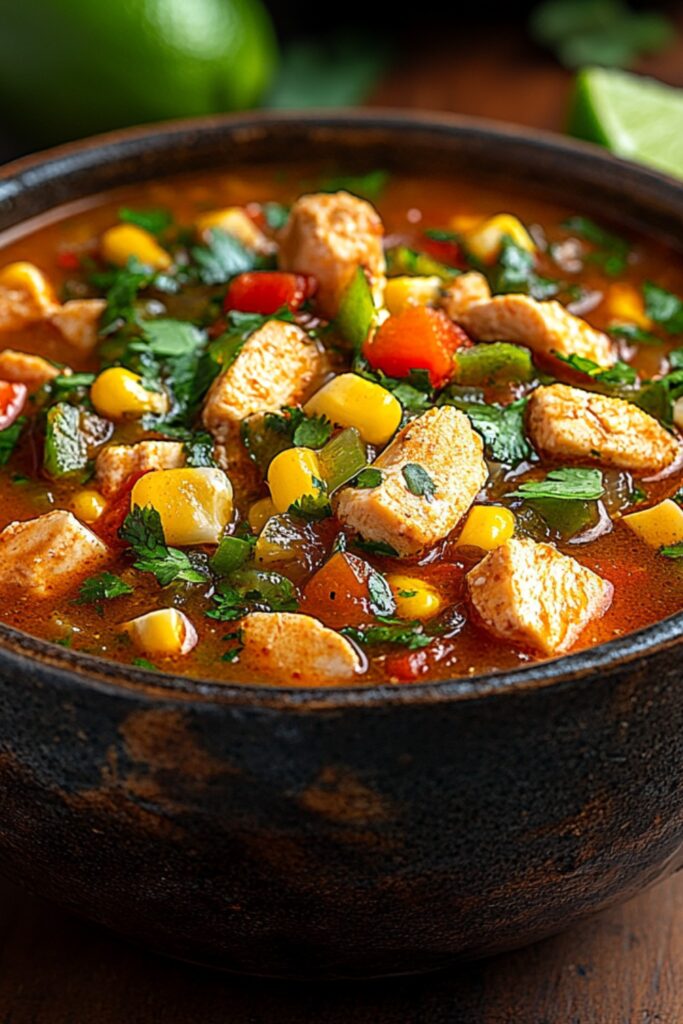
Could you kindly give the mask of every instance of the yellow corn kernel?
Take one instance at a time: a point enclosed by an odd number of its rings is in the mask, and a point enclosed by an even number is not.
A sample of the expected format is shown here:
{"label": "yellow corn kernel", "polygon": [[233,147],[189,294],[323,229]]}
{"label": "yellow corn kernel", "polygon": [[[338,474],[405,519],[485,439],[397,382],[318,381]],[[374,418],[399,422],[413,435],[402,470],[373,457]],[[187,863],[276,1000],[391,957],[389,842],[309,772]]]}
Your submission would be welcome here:
{"label": "yellow corn kernel", "polygon": [[269,251],[271,247],[269,240],[245,212],[241,207],[234,206],[215,210],[208,211],[199,215],[195,221],[195,229],[201,238],[206,239],[212,229],[218,229],[231,235],[248,248],[260,253]]}
{"label": "yellow corn kernel", "polygon": [[450,229],[458,234],[465,234],[473,230],[478,226],[482,224],[482,219],[481,215],[472,213],[463,213],[454,215],[450,220],[449,225]]}
{"label": "yellow corn kernel", "polygon": [[530,253],[537,251],[535,244],[524,226],[518,218],[510,214],[502,213],[488,219],[478,226],[466,233],[465,239],[467,247],[470,253],[483,263],[494,263],[500,251],[504,237],[508,237],[519,247]]}
{"label": "yellow corn kernel", "polygon": [[232,517],[233,507],[233,492],[229,478],[221,469],[207,467],[191,468],[183,468],[151,471],[140,478],[135,484],[131,492],[131,506],[151,506],[159,512],[166,542],[170,545],[183,546],[202,544],[217,544]]}
{"label": "yellow corn kernel", "polygon": [[155,270],[166,270],[171,266],[172,262],[170,255],[161,247],[151,233],[133,224],[120,224],[105,231],[101,237],[100,246],[103,258],[108,262],[118,266],[125,266],[131,257],[136,258],[142,264]]}
{"label": "yellow corn kernel", "polygon": [[255,502],[250,508],[247,515],[247,519],[250,527],[256,533],[260,532],[269,518],[277,513],[271,497],[265,497]]}
{"label": "yellow corn kernel", "polygon": [[436,276],[400,276],[389,278],[386,283],[384,298],[385,304],[391,315],[397,315],[410,306],[436,304],[439,298],[441,289],[441,279]]}
{"label": "yellow corn kernel", "polygon": [[59,305],[54,289],[46,275],[32,263],[25,261],[18,261],[9,264],[0,269],[0,288],[25,293],[32,299],[41,310],[49,310]]}
{"label": "yellow corn kernel", "polygon": [[677,503],[670,499],[666,499],[653,507],[624,516],[623,521],[639,538],[652,547],[657,549],[663,546],[676,544],[683,541],[683,510]]}
{"label": "yellow corn kernel", "polygon": [[476,505],[470,510],[458,541],[460,546],[474,546],[487,551],[493,550],[503,544],[512,537],[515,527],[515,518],[513,513],[507,508],[500,506],[494,506]]}
{"label": "yellow corn kernel", "polygon": [[97,521],[106,507],[106,500],[98,491],[91,489],[85,489],[74,494],[70,501],[69,507],[71,512],[82,522],[86,524],[91,524]]}
{"label": "yellow corn kernel", "polygon": [[197,643],[198,637],[193,624],[184,613],[174,608],[164,608],[153,611],[122,624],[120,629],[129,635],[137,648],[146,654],[162,656],[169,656],[189,653]]}
{"label": "yellow corn kernel", "polygon": [[123,367],[110,367],[99,374],[91,386],[90,397],[97,412],[108,419],[117,420],[130,418],[135,419],[148,412],[165,412],[168,408],[168,399],[165,393],[149,391],[144,387],[141,376]]}
{"label": "yellow corn kernel", "polygon": [[643,297],[640,293],[632,284],[625,282],[616,282],[610,285],[606,298],[607,310],[611,319],[621,322],[632,323],[645,330],[650,330],[653,326],[652,320],[646,315]]}
{"label": "yellow corn kernel", "polygon": [[443,606],[442,597],[434,587],[419,578],[401,574],[389,574],[386,578],[393,593],[396,604],[396,613],[398,617],[408,619],[428,619],[439,613]]}
{"label": "yellow corn kernel", "polygon": [[309,399],[304,408],[308,415],[324,416],[334,424],[343,427],[356,427],[364,442],[375,445],[383,445],[387,443],[398,427],[402,416],[402,407],[396,398],[386,389],[353,373],[346,373],[333,378]]}
{"label": "yellow corn kernel", "polygon": [[268,471],[267,478],[272,500],[277,512],[284,513],[295,503],[306,496],[318,498],[320,494],[320,486],[316,481],[322,481],[320,462],[314,450],[301,447],[295,447],[281,452],[271,461]]}

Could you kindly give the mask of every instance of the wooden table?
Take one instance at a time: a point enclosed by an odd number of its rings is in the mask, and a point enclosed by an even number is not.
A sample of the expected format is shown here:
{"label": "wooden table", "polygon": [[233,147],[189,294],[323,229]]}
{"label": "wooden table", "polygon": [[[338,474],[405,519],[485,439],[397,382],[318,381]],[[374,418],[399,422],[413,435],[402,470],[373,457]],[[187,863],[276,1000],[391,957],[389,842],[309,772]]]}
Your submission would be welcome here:
{"label": "wooden table", "polygon": [[[683,1022],[683,876],[678,876],[624,906],[605,913],[559,937],[518,952],[429,977],[360,984],[303,986],[232,979],[159,959],[0,882],[0,1024],[280,1024],[663,1024]],[[457,111],[553,129],[562,128],[571,77],[518,34],[484,30],[466,39],[412,41],[373,97],[375,103]],[[683,86],[683,46],[682,42],[644,67]]]}

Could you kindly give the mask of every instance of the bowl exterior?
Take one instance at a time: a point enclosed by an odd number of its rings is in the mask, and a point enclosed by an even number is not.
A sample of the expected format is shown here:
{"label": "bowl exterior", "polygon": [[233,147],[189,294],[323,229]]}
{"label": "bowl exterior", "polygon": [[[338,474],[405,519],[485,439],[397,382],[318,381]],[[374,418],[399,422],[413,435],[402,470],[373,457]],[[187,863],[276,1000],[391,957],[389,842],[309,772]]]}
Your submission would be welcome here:
{"label": "bowl exterior", "polygon": [[[525,944],[635,892],[683,863],[683,704],[680,687],[680,625],[667,626],[666,642],[621,640],[599,663],[582,656],[567,660],[551,686],[541,670],[496,684],[452,683],[393,694],[307,691],[299,701],[281,691],[154,683],[149,674],[99,669],[69,654],[46,655],[45,645],[0,632],[0,868],[32,890],[164,953],[234,971],[271,976],[364,976],[415,972]],[[478,125],[331,118],[212,122],[112,137],[19,164],[0,177],[0,226],[11,226],[60,203],[132,180],[190,168],[275,160],[284,147],[367,167],[369,163],[507,176],[558,199],[571,186],[578,206],[603,209],[679,243],[683,236],[683,190],[672,182],[589,150]]]}

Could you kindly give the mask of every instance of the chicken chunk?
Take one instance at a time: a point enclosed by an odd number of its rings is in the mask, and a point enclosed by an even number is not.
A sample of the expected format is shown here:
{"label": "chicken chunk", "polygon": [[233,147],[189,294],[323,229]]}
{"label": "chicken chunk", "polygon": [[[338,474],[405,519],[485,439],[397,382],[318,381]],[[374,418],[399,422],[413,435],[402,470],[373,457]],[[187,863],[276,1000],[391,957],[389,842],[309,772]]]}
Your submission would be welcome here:
{"label": "chicken chunk", "polygon": [[240,624],[241,641],[244,646],[240,659],[260,675],[283,685],[302,685],[336,683],[349,681],[364,668],[364,659],[347,639],[310,616],[297,613],[266,613],[254,612],[245,617]]}
{"label": "chicken chunk", "polygon": [[548,356],[556,354],[567,356],[574,354],[590,359],[601,366],[611,366],[616,359],[611,341],[605,334],[595,329],[582,319],[572,314],[557,301],[538,301],[528,296],[519,294],[498,295],[488,301],[474,304],[462,315],[461,322],[465,330],[480,341],[506,341],[524,344],[537,353]]}
{"label": "chicken chunk", "polygon": [[216,439],[219,462],[231,474],[247,473],[244,464],[248,457],[240,439],[240,426],[243,419],[256,412],[279,411],[282,406],[296,404],[305,394],[324,366],[323,353],[297,325],[275,320],[266,323],[251,335],[232,364],[213,383],[206,400],[203,412],[203,423]]}
{"label": "chicken chunk", "polygon": [[359,266],[367,273],[377,307],[382,305],[385,280],[385,261],[382,243],[383,226],[378,214],[369,203],[346,192],[341,192],[304,195],[294,203],[288,221],[283,230],[278,260],[281,269],[314,276],[319,284],[315,302],[321,314],[330,319],[336,315],[341,298]]}
{"label": "chicken chunk", "polygon": [[67,375],[72,372],[67,368],[59,368],[40,356],[10,349],[6,349],[0,352],[0,379],[17,383],[23,383],[27,386],[29,393],[33,393],[49,381],[60,375]]}
{"label": "chicken chunk", "polygon": [[555,459],[594,460],[605,466],[628,470],[637,474],[656,473],[671,465],[680,450],[673,436],[651,416],[630,402],[617,398],[589,392],[562,384],[536,388],[528,402],[528,427],[531,438],[538,451]]}
{"label": "chicken chunk", "polygon": [[445,406],[432,409],[406,425],[373,464],[383,475],[379,486],[367,489],[344,488],[335,502],[337,515],[342,523],[359,533],[367,540],[388,544],[401,556],[411,555],[431,546],[450,532],[465,514],[487,479],[487,468],[483,456],[481,438],[472,428],[466,415],[451,407]]}
{"label": "chicken chunk", "polygon": [[87,574],[97,570],[107,560],[109,553],[107,546],[68,511],[56,510],[30,520],[13,522],[0,532],[0,589],[21,589],[23,593],[38,598],[54,598],[68,592]]}
{"label": "chicken chunk", "polygon": [[56,312],[50,316],[50,321],[68,344],[85,354],[90,353],[95,347],[98,340],[98,327],[100,318],[106,306],[106,301],[102,299],[77,299],[68,301]]}
{"label": "chicken chunk", "polygon": [[449,317],[460,324],[463,317],[473,305],[490,300],[491,294],[488,282],[482,273],[472,271],[458,275],[445,290],[441,302],[441,306]]}
{"label": "chicken chunk", "polygon": [[111,444],[99,452],[95,464],[95,478],[100,491],[107,499],[115,496],[130,478],[152,470],[163,470],[179,468],[185,465],[186,459],[184,446],[181,442],[161,440],[149,440],[130,445]]}
{"label": "chicken chunk", "polygon": [[[0,275],[0,333],[22,329],[28,325],[42,320],[60,308],[52,287],[42,273],[30,264],[20,263],[4,268]],[[27,268],[28,272],[21,272],[18,278],[15,272],[12,276],[18,280],[5,280],[13,268]]]}
{"label": "chicken chunk", "polygon": [[591,620],[602,616],[610,606],[613,594],[613,585],[571,557],[563,554],[549,544],[514,538],[489,553],[467,576],[469,597],[478,614],[491,632],[505,641],[536,650],[548,656],[568,651]]}

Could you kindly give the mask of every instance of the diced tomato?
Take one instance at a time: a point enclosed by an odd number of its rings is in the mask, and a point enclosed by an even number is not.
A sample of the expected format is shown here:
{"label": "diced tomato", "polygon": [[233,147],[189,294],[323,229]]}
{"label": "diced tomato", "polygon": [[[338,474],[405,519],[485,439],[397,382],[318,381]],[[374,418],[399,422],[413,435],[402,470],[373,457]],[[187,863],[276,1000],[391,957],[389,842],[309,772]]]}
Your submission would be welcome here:
{"label": "diced tomato", "polygon": [[91,529],[110,547],[116,549],[120,549],[125,546],[117,534],[131,508],[131,492],[136,482],[150,470],[144,470],[132,474],[126,481],[99,518],[91,525]]}
{"label": "diced tomato", "polygon": [[287,307],[292,311],[297,311],[314,292],[316,287],[315,279],[301,275],[282,272],[256,271],[241,274],[234,278],[228,288],[224,303],[224,309],[268,315],[275,313],[283,307]]}
{"label": "diced tomato", "polygon": [[4,429],[12,424],[17,418],[23,409],[27,396],[27,387],[22,383],[11,382],[0,380],[0,429]]}
{"label": "diced tomato", "polygon": [[363,353],[371,367],[382,371],[392,377],[405,377],[414,369],[424,369],[428,371],[431,384],[437,388],[449,380],[454,370],[453,354],[459,348],[470,344],[470,340],[463,330],[452,322],[443,311],[423,306],[414,306],[388,318],[368,340],[363,347]]}
{"label": "diced tomato", "polygon": [[404,652],[387,656],[385,663],[385,670],[389,676],[401,682],[411,682],[427,671],[428,667],[428,656],[425,649],[414,651]]}
{"label": "diced tomato", "polygon": [[419,248],[434,259],[450,267],[459,267],[463,265],[463,253],[458,243],[453,240],[441,240],[432,238],[428,235],[425,235],[419,244]]}
{"label": "diced tomato", "polygon": [[59,267],[64,270],[71,271],[77,271],[80,267],[80,258],[78,254],[71,250],[63,250],[58,253],[56,259]]}
{"label": "diced tomato", "polygon": [[369,606],[369,589],[368,582],[372,569],[363,559],[347,552],[337,552],[310,579],[304,589],[302,607],[302,611],[308,611],[320,619],[324,624],[333,628],[340,628],[346,625],[358,626],[371,620],[373,616]]}

